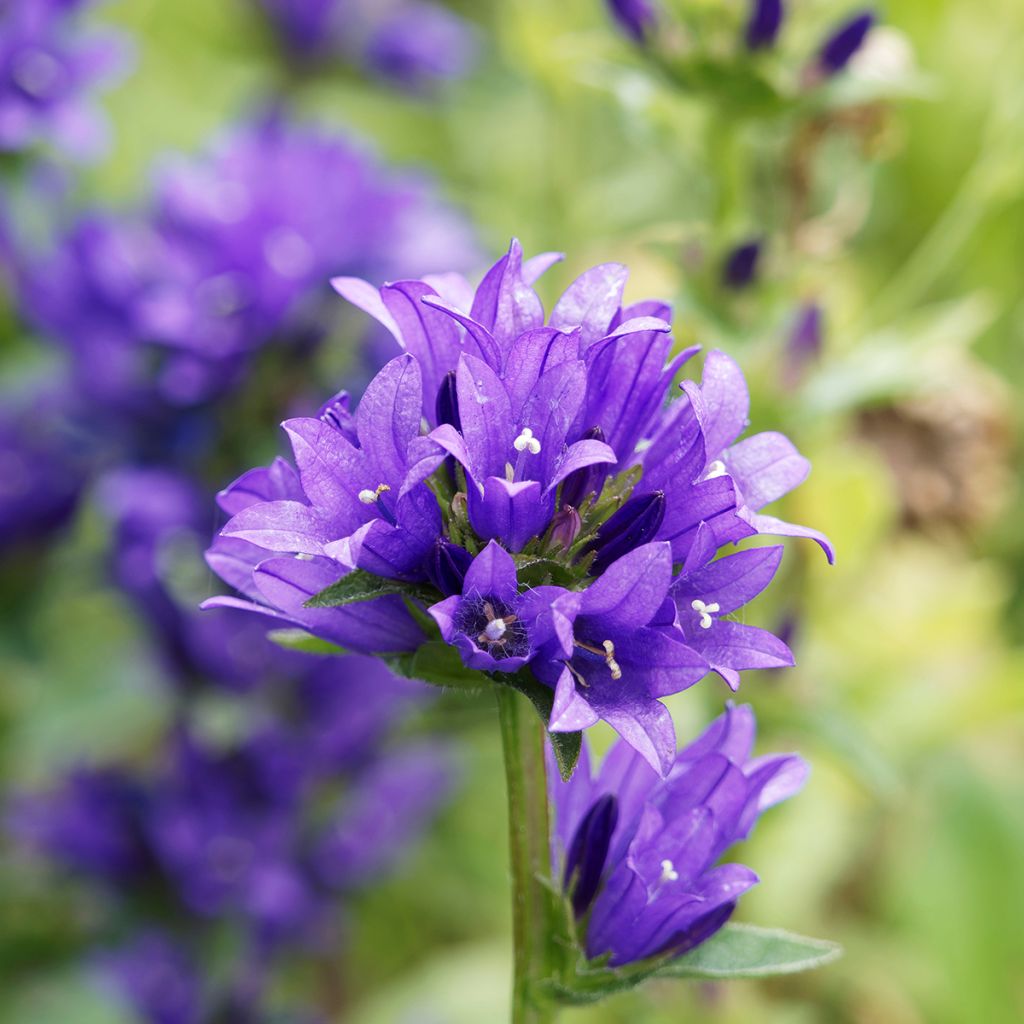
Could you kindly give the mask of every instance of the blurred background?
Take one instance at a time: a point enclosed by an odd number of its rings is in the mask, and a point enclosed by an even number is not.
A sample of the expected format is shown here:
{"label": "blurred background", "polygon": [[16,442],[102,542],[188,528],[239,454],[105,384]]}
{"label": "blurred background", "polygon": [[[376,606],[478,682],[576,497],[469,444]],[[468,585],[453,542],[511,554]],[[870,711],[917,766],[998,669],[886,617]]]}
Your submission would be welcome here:
{"label": "blurred background", "polygon": [[[504,791],[491,703],[401,683],[370,660],[280,649],[244,613],[196,611],[216,587],[201,554],[223,517],[213,496],[244,469],[282,452],[278,421],[315,411],[341,387],[354,395],[391,349],[326,286],[340,272],[378,280],[453,269],[478,273],[517,235],[528,252],[567,252],[542,283],[548,300],[590,264],[616,259],[631,266],[627,297],[673,300],[677,342],[724,348],[744,366],[754,398],[752,427],[786,431],[815,465],[785,515],[827,531],[839,552],[831,569],[810,544],[789,543],[781,577],[750,617],[787,633],[798,668],[746,677],[742,693],[761,718],[761,749],[798,749],[814,767],[805,793],[767,817],[740,855],[763,879],[740,906],[739,919],[838,940],[844,959],[808,976],[716,986],[663,982],[563,1015],[567,1022],[765,1021],[774,1024],[1009,1024],[1024,1018],[1024,503],[1019,485],[1024,374],[1024,8],[1015,0],[894,0],[865,9],[839,0],[790,0],[780,25],[756,25],[746,0],[424,2],[369,0],[0,0],[0,773],[3,787],[0,934],[0,1020],[7,1024],[255,1024],[259,1022],[459,1024],[505,1018],[510,958]],[[681,736],[693,737],[728,695],[710,679],[672,701]]]}

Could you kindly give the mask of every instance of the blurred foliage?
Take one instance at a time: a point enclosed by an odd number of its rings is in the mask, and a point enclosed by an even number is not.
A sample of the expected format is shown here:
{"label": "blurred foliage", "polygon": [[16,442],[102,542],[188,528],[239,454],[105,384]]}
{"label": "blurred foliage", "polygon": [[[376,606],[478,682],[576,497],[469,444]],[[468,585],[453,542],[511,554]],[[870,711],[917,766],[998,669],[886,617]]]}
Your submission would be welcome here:
{"label": "blurred foliage", "polygon": [[[884,29],[912,61],[889,86],[835,82],[836,117],[812,129],[779,117],[735,119],[699,90],[682,93],[614,31],[599,0],[517,0],[460,6],[481,25],[485,52],[477,74],[428,103],[342,74],[286,83],[265,30],[242,0],[119,0],[102,13],[138,36],[137,72],[105,101],[116,127],[113,152],[81,180],[82,200],[121,201],[140,193],[153,161],[169,149],[190,149],[283,84],[300,111],[353,128],[395,161],[432,168],[495,251],[516,233],[530,252],[553,247],[569,254],[544,285],[550,295],[587,265],[612,258],[631,265],[630,297],[660,294],[677,300],[678,336],[734,353],[751,377],[756,428],[787,430],[816,467],[786,513],[830,532],[840,556],[832,569],[808,546],[790,544],[783,588],[754,610],[767,623],[784,613],[794,624],[798,669],[748,678],[743,694],[760,712],[763,748],[798,748],[815,767],[805,794],[767,819],[742,854],[764,880],[743,904],[742,918],[837,939],[848,949],[844,960],[809,976],[722,985],[658,982],[599,1006],[566,1011],[566,1024],[626,1022],[1008,1024],[1024,1018],[1024,608],[1024,494],[1019,489],[1024,330],[1020,277],[1024,213],[1024,8],[1015,0],[889,0]],[[431,716],[466,746],[464,789],[401,876],[361,896],[350,923],[351,948],[295,984],[341,986],[354,1024],[481,1022],[503,1017],[509,957],[503,791],[492,709],[485,696],[448,694]],[[87,520],[49,558],[39,587],[5,594],[0,650],[2,766],[9,783],[37,782],[72,757],[141,753],[167,714],[129,610],[96,571],[94,528]],[[0,1020],[14,1024],[113,1024],[121,1018],[73,954],[89,933],[90,907],[12,855],[4,860],[0,933]],[[922,514],[908,466],[893,460],[892,422],[923,396],[939,402],[918,457],[963,491],[985,490],[982,517]],[[797,302],[813,297],[826,311],[825,351],[794,389],[783,382],[784,339]],[[980,459],[945,468],[941,428],[968,428],[972,394],[1001,427],[984,449],[1000,473],[973,479]],[[794,2],[776,63],[806,54],[847,3]],[[767,239],[763,272],[755,285],[733,295],[719,285],[715,269],[727,248],[751,234]],[[683,735],[691,733],[727,696],[711,682],[672,701]],[[27,550],[11,580],[35,580],[41,563]],[[864,428],[869,409],[888,411],[881,430]]]}

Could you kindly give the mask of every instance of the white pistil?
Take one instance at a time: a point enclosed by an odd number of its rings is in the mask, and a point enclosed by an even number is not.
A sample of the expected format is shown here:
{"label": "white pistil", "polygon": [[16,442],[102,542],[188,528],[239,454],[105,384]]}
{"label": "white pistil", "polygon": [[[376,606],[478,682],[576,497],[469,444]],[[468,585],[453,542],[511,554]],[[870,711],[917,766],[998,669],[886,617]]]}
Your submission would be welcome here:
{"label": "white pistil", "polygon": [[674,882],[679,879],[678,873],[674,868],[673,862],[669,859],[661,860],[661,876],[660,883],[663,884],[670,881]]}
{"label": "white pistil", "polygon": [[524,427],[518,437],[514,440],[513,445],[514,449],[520,453],[526,451],[534,455],[539,454],[541,450],[541,442],[534,437],[531,428]]}
{"label": "white pistil", "polygon": [[507,628],[504,619],[500,618],[495,618],[487,623],[484,629],[484,633],[488,640],[492,642],[496,642],[501,640],[505,633]]}
{"label": "white pistil", "polygon": [[389,486],[382,483],[375,490],[365,489],[361,490],[358,494],[359,501],[365,504],[370,505],[375,504],[378,500],[381,494],[390,490]]}
{"label": "white pistil", "polygon": [[713,460],[710,464],[705,475],[705,480],[708,480],[720,477],[727,473],[727,468],[722,460]]}
{"label": "white pistil", "polygon": [[710,629],[712,625],[712,614],[720,612],[720,606],[718,602],[706,603],[699,599],[694,599],[691,603],[692,609],[697,612],[700,618],[699,624],[702,629]]}

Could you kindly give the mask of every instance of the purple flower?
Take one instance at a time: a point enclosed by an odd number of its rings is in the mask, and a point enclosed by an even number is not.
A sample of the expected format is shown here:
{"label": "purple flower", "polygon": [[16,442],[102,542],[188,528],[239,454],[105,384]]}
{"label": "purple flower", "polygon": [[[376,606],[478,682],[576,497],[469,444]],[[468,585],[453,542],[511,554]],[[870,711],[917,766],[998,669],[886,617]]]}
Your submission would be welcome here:
{"label": "purple flower", "polygon": [[635,42],[642,44],[647,40],[648,34],[657,23],[657,16],[655,7],[652,0],[607,0],[609,11],[612,17],[623,31],[627,33]]}
{"label": "purple flower", "polygon": [[146,1024],[200,1024],[203,1019],[203,982],[196,967],[181,945],[164,933],[153,931],[138,936],[129,944],[103,958],[102,966],[120,994]]}
{"label": "purple flower", "polygon": [[797,386],[809,365],[819,358],[823,343],[825,314],[821,304],[812,301],[806,303],[797,310],[787,338],[782,372],[783,384],[791,390]]}
{"label": "purple flower", "polygon": [[483,671],[512,673],[527,664],[543,645],[554,653],[549,656],[567,658],[572,654],[570,620],[575,604],[573,595],[559,587],[541,586],[520,594],[515,565],[510,555],[495,542],[491,540],[469,567],[465,575],[461,594],[449,597],[429,608],[446,642],[458,648],[466,666]]}
{"label": "purple flower", "polygon": [[463,77],[472,67],[476,54],[476,37],[469,23],[441,5],[417,0],[257,0],[293,55],[305,61],[339,59],[369,70],[372,74],[412,91],[427,91],[440,82]]}
{"label": "purple flower", "polygon": [[364,58],[368,67],[378,75],[413,91],[426,91],[437,83],[464,77],[472,67],[476,56],[476,39],[468,23],[447,9],[435,4],[413,0],[400,3],[371,28]]}
{"label": "purple flower", "polygon": [[[405,351],[373,380],[354,417],[340,400],[317,419],[287,422],[297,467],[296,493],[275,501],[254,493],[226,524],[211,553],[211,564],[229,582],[324,637],[339,636],[326,617],[381,604],[380,599],[341,608],[305,609],[294,594],[289,605],[266,589],[268,565],[251,554],[232,566],[217,566],[228,542],[278,553],[272,574],[315,571],[321,588],[355,570],[417,585],[416,593],[468,667],[489,673],[528,670],[554,690],[550,729],[571,732],[606,719],[660,771],[667,771],[676,747],[671,718],[659,699],[690,686],[713,669],[735,686],[739,670],[790,663],[789,649],[765,632],[723,620],[761,590],[775,573],[778,552],[712,561],[723,546],[760,532],[813,537],[832,555],[823,535],[766,515],[761,510],[805,479],[810,466],[784,436],[770,432],[736,441],[746,424],[750,398],[736,364],[718,351],[707,356],[703,384],[672,382],[694,348],[672,357],[668,306],[653,301],[622,307],[626,270],[616,263],[584,272],[546,313],[532,284],[560,256],[546,253],[526,262],[516,241],[475,289],[455,274],[376,287],[354,278],[335,279],[336,290],[384,324]],[[363,637],[361,651],[384,651],[377,638]],[[421,584],[429,579],[439,591],[432,605]],[[311,577],[299,589],[303,599],[316,591]],[[392,603],[393,624],[404,613]]]}
{"label": "purple flower", "polygon": [[872,11],[864,11],[852,17],[836,29],[822,44],[818,54],[818,64],[821,72],[828,76],[836,74],[843,70],[862,45],[868,33],[877,19]]}
{"label": "purple flower", "polygon": [[90,93],[113,80],[125,68],[127,53],[120,35],[88,33],[78,24],[82,3],[65,0],[9,0],[0,9],[0,151],[24,150],[45,141],[81,160],[98,156],[106,145],[107,129],[105,120],[92,105]]}
{"label": "purple flower", "polygon": [[746,25],[744,37],[747,48],[753,51],[771,47],[775,42],[782,24],[785,12],[782,0],[751,0],[749,17]]}
{"label": "purple flower", "polygon": [[739,896],[759,880],[744,865],[718,862],[734,843],[748,836],[762,811],[798,792],[806,778],[807,766],[797,755],[772,755],[750,758],[756,724],[750,707],[730,705],[699,739],[676,754],[670,771],[663,779],[621,740],[605,758],[597,775],[592,778],[586,753],[570,782],[561,782],[556,771],[549,771],[549,787],[556,810],[556,830],[551,843],[554,877],[561,877],[585,934],[585,950],[591,959],[610,954],[609,965],[613,967],[649,957],[683,954],[713,935],[731,916]]}

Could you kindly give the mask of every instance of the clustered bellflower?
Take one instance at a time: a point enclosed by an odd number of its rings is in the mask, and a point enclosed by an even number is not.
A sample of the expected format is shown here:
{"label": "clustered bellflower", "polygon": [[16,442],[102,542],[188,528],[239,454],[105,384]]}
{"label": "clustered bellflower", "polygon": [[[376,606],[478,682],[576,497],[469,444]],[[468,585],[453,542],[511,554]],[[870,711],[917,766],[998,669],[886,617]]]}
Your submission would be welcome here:
{"label": "clustered bellflower", "polygon": [[749,835],[760,813],[796,793],[804,783],[808,767],[796,754],[750,757],[756,729],[751,708],[729,704],[703,735],[675,755],[667,775],[663,779],[629,746],[620,740],[607,755],[593,777],[586,752],[574,777],[564,783],[555,771],[549,772],[549,791],[557,815],[552,844],[553,876],[562,880],[584,937],[582,944],[591,959],[608,955],[611,967],[650,957],[680,955],[707,939],[728,921],[741,894],[759,882],[756,874],[741,864],[719,862],[726,850]]}
{"label": "clustered bellflower", "polygon": [[669,307],[657,302],[623,305],[627,268],[607,263],[582,273],[546,315],[533,282],[561,256],[549,253],[525,261],[516,241],[476,287],[451,274],[375,287],[352,277],[335,280],[337,291],[381,321],[404,350],[376,375],[354,412],[343,394],[314,417],[286,421],[296,468],[282,461],[246,474],[220,497],[230,517],[208,555],[211,567],[244,596],[209,602],[259,611],[355,650],[384,654],[415,649],[427,636],[398,593],[341,607],[306,607],[310,598],[356,569],[410,588],[469,668],[492,672],[529,671],[552,690],[551,731],[577,731],[604,719],[663,776],[670,772],[677,751],[672,718],[660,700],[716,672],[735,688],[744,669],[791,665],[790,649],[770,633],[734,620],[733,614],[769,584],[782,550],[764,547],[717,558],[722,549],[756,533],[813,538],[833,557],[823,535],[762,511],[806,478],[810,466],[783,435],[769,432],[744,437],[750,400],[739,366],[721,351],[708,353],[701,383],[676,378],[695,348],[673,356]]}
{"label": "clustered bellflower", "polygon": [[107,123],[93,104],[92,93],[117,78],[127,64],[127,48],[118,34],[85,30],[80,24],[82,9],[88,6],[88,0],[8,0],[0,6],[0,151],[22,151],[44,142],[75,158],[87,159],[99,155],[107,140]]}

